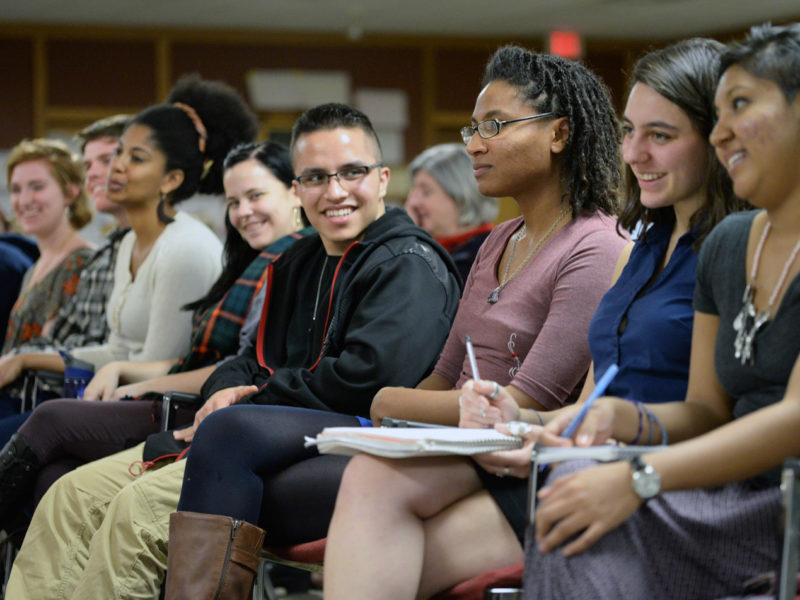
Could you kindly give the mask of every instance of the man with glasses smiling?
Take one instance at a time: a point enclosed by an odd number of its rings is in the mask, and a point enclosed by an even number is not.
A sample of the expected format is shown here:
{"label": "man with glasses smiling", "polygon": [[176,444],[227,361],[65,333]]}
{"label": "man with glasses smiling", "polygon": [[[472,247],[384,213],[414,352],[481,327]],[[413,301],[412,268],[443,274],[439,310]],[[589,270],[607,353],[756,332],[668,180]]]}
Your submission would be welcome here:
{"label": "man with glasses smiling", "polygon": [[[202,391],[212,409],[238,402],[302,406],[368,417],[372,396],[391,379],[417,383],[433,365],[449,330],[461,290],[451,258],[425,231],[414,225],[402,209],[385,207],[384,199],[391,172],[382,164],[380,144],[367,116],[343,104],[324,104],[308,111],[294,125],[290,151],[296,175],[293,185],[307,217],[319,235],[302,241],[276,262],[260,326],[258,352],[224,364],[210,376]],[[258,385],[258,392],[240,387]]]}
{"label": "man with glasses smiling", "polygon": [[[95,534],[74,597],[82,597],[80,590],[105,590],[93,596],[125,598],[157,596],[167,562],[166,547],[169,536],[170,557],[183,560],[169,566],[173,589],[168,587],[167,598],[195,597],[191,590],[217,589],[224,548],[232,541],[239,555],[259,556],[260,542],[248,523],[219,537],[219,524],[231,521],[220,515],[232,512],[249,523],[259,523],[258,510],[270,517],[274,493],[288,497],[294,512],[282,522],[287,535],[316,527],[324,534],[335,496],[318,494],[319,472],[300,490],[269,487],[297,462],[317,456],[316,450],[303,448],[304,435],[316,435],[323,427],[367,424],[374,393],[386,385],[413,386],[430,371],[447,337],[460,297],[459,275],[447,252],[399,208],[386,208],[383,201],[390,170],[382,166],[379,142],[366,115],[342,104],[325,104],[305,112],[294,126],[291,153],[296,178],[294,188],[317,234],[299,240],[268,268],[267,290],[254,348],[215,369],[201,390],[206,401],[193,427],[175,432],[175,440],[192,443],[191,461],[179,461],[128,479],[117,475],[128,473],[130,460],[125,452],[84,467],[86,473],[114,479],[102,525],[93,514],[81,527]],[[225,580],[252,581],[252,573],[232,563]],[[170,527],[170,516],[180,504],[193,504]],[[191,576],[194,587],[182,580],[188,565],[199,567]],[[69,502],[88,509],[81,490]],[[311,494],[315,501],[312,514],[303,511]],[[244,509],[257,511],[255,516],[237,514]],[[204,541],[198,545],[188,539],[199,535]]]}

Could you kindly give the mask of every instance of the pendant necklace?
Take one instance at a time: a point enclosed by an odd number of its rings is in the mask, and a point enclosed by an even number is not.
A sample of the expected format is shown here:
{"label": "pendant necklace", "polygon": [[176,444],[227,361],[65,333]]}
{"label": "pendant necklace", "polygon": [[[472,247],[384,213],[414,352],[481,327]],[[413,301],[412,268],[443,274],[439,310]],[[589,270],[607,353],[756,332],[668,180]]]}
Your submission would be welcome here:
{"label": "pendant necklace", "polygon": [[[328,262],[329,256],[326,255],[319,277],[317,290],[315,299],[314,310],[312,314],[312,327],[313,329],[313,324],[316,320],[317,316],[318,306],[321,290],[322,283],[327,266]],[[312,329],[310,327],[309,331]]]}
{"label": "pendant necklace", "polygon": [[523,222],[523,228],[512,236],[512,244],[510,254],[498,286],[490,293],[487,299],[487,303],[494,304],[499,301],[500,293],[510,280],[519,273],[522,269],[538,251],[545,242],[553,233],[558,226],[569,212],[569,207],[565,207],[549,229],[540,239],[529,252],[518,266],[509,274],[510,267],[513,261],[518,243],[526,237],[527,231]]}
{"label": "pendant necklace", "polygon": [[754,351],[753,344],[755,336],[768,320],[773,306],[784,284],[790,269],[800,251],[800,240],[795,246],[783,268],[778,281],[769,298],[767,306],[763,311],[757,313],[753,302],[755,291],[755,281],[764,244],[771,229],[771,224],[768,220],[756,249],[750,276],[743,295],[743,306],[733,322],[733,327],[736,332],[734,343],[735,358],[739,359],[742,365],[754,365]]}

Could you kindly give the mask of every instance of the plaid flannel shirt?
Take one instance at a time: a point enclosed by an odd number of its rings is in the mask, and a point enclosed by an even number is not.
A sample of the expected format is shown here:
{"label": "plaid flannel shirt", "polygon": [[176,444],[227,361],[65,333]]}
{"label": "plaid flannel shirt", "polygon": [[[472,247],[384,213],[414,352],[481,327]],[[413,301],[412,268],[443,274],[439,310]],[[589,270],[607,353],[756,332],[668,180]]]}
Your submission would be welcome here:
{"label": "plaid flannel shirt", "polygon": [[236,353],[239,342],[239,333],[255,296],[264,285],[268,266],[296,240],[314,233],[313,228],[306,228],[299,232],[290,234],[281,238],[263,250],[245,269],[242,274],[218,303],[194,315],[191,347],[187,355],[170,369],[170,373],[183,372],[215,364],[225,357]]}
{"label": "plaid flannel shirt", "polygon": [[59,349],[66,349],[101,344],[106,341],[110,331],[106,316],[106,306],[113,284],[114,267],[119,246],[122,238],[128,229],[113,229],[107,237],[106,243],[94,253],[81,272],[75,293],[60,309],[49,336],[42,339],[42,343],[26,344],[17,348],[14,352],[55,352]]}

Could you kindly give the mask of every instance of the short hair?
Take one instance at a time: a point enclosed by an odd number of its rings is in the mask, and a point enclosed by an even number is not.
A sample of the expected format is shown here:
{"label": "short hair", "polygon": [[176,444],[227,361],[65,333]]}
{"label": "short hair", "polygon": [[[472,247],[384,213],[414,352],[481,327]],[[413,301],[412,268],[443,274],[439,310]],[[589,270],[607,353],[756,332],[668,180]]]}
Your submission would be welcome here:
{"label": "short hair", "polygon": [[103,138],[111,138],[118,139],[121,135],[131,118],[131,115],[122,114],[118,114],[101,119],[94,122],[77,133],[76,136],[80,144],[80,149],[83,153],[87,144],[91,141]]}
{"label": "short hair", "polygon": [[377,161],[382,159],[382,152],[380,142],[370,120],[364,113],[357,109],[341,103],[326,103],[307,110],[298,119],[293,126],[290,147],[291,153],[294,157],[294,151],[298,140],[301,136],[321,130],[330,130],[338,128],[357,128],[362,130],[370,140],[374,141]]}
{"label": "short hair", "polygon": [[409,172],[413,178],[419,171],[423,171],[432,177],[447,195],[454,200],[459,210],[459,224],[464,227],[469,227],[492,221],[496,216],[498,211],[497,200],[481,194],[473,174],[472,164],[464,145],[459,143],[433,145],[421,153],[409,164]]}
{"label": "short hair", "polygon": [[497,50],[490,59],[485,71],[483,81],[484,87],[496,80],[504,81],[517,89],[523,101],[528,102],[536,112],[552,112],[557,117],[567,117],[569,124],[569,137],[564,152],[561,172],[563,184],[570,199],[573,219],[583,210],[601,210],[609,214],[617,213],[617,194],[620,182],[619,125],[606,86],[581,63],[554,55],[536,53],[518,46],[504,46]]}
{"label": "short hair", "polygon": [[[240,143],[254,140],[258,130],[256,118],[236,90],[223,82],[203,80],[196,73],[181,78],[172,89],[165,103],[149,107],[132,118],[128,125],[142,125],[150,129],[153,143],[166,156],[166,171],[177,169],[184,173],[183,183],[170,195],[170,205],[175,204],[190,197],[196,193],[219,194],[223,193],[222,178],[222,165],[225,157],[231,148]],[[195,123],[186,110],[174,105],[181,102],[195,111],[207,133],[204,152],[200,147],[200,134]]]}
{"label": "short hair", "polygon": [[68,219],[73,228],[80,229],[90,222],[93,215],[90,201],[84,185],[84,170],[81,158],[75,154],[61,141],[41,138],[30,140],[23,140],[10,151],[6,167],[7,171],[7,180],[9,187],[14,169],[20,164],[41,159],[46,162],[51,173],[59,185],[64,195],[70,197],[69,185],[75,185],[77,193],[70,203],[68,209]]}
{"label": "short hair", "polygon": [[788,101],[792,102],[800,90],[800,23],[778,26],[767,23],[752,27],[745,40],[731,43],[725,47],[719,62],[719,77],[731,66],[737,65],[755,77],[772,81],[779,87]]}
{"label": "short hair", "polygon": [[[744,207],[744,202],[737,198],[733,192],[731,180],[726,170],[716,157],[714,149],[708,140],[715,123],[714,97],[720,56],[724,46],[715,40],[702,38],[691,38],[646,54],[635,63],[629,82],[629,92],[636,83],[643,83],[682,110],[705,143],[708,168],[706,174],[707,198],[691,217],[689,222],[695,233],[694,248],[698,249],[711,230],[729,213]],[[651,223],[675,224],[675,214],[672,207],[646,208],[640,202],[640,187],[630,167],[626,165],[624,169],[625,204],[618,224],[632,232],[641,222],[645,227],[642,237],[646,237],[646,227]]]}

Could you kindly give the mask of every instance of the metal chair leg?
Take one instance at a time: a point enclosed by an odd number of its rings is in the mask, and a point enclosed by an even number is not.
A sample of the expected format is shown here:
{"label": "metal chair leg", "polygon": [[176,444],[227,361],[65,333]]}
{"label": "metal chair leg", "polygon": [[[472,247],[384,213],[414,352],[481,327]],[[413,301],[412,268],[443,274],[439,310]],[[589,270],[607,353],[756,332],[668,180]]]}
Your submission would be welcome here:
{"label": "metal chair leg", "polygon": [[798,545],[800,541],[800,486],[798,486],[798,476],[800,476],[800,458],[791,458],[784,462],[781,487],[783,494],[783,501],[785,512],[785,527],[783,548],[780,572],[779,593],[778,600],[793,600],[796,596],[798,564],[799,560],[798,551]]}

